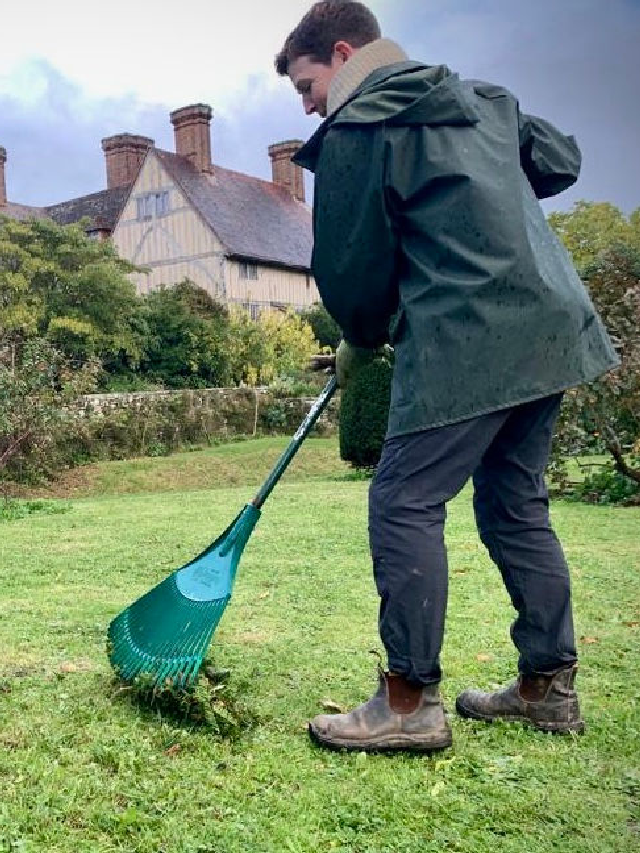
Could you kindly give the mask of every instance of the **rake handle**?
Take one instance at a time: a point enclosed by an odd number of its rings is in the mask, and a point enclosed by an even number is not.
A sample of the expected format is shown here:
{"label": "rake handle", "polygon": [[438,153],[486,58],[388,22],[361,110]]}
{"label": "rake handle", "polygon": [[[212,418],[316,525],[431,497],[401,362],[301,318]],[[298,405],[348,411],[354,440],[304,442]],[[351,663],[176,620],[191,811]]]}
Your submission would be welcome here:
{"label": "rake handle", "polygon": [[332,375],[328,382],[294,435],[290,443],[281,456],[261,488],[251,503],[256,509],[260,509],[279,480],[306,437],[326,407],[338,387],[336,377]]}

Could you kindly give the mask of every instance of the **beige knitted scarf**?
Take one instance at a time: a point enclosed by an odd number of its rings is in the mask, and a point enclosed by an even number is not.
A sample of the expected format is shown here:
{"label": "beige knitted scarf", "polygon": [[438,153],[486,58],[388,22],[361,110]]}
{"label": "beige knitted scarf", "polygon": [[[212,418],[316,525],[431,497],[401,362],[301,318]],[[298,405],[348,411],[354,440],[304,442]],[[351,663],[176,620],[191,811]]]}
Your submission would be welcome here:
{"label": "beige knitted scarf", "polygon": [[408,56],[394,41],[382,38],[374,41],[357,50],[353,55],[335,75],[330,85],[328,96],[327,114],[330,115],[342,106],[370,74],[382,67],[407,60]]}

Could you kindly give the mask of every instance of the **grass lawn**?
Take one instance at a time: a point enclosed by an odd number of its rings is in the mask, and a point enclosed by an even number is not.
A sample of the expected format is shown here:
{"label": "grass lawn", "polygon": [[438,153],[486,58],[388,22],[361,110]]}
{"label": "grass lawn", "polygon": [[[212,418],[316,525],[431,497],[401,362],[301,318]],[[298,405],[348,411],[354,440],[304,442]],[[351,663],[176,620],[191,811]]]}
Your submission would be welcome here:
{"label": "grass lawn", "polygon": [[[216,668],[230,670],[229,708],[250,724],[233,738],[143,708],[115,683],[105,655],[105,631],[112,616],[192,556],[222,530],[248,499],[286,440],[269,439],[157,460],[94,466],[57,493],[72,501],[65,514],[37,514],[0,525],[0,851],[63,853],[143,852],[148,853],[414,853],[522,851],[575,853],[640,851],[640,511],[554,503],[553,516],[572,568],[581,664],[579,683],[588,731],[583,737],[550,737],[512,724],[485,725],[452,717],[454,749],[433,757],[371,756],[325,752],[309,743],[305,722],[330,702],[346,708],[367,698],[374,688],[377,602],[370,574],[366,532],[366,483],[347,480],[332,440],[310,440],[268,502],[241,562],[233,597],[214,639],[210,654]],[[442,693],[451,712],[457,692],[470,684],[488,688],[512,677],[516,658],[507,633],[512,612],[500,580],[475,534],[467,490],[450,507],[448,526],[451,578]]]}
{"label": "grass lawn", "polygon": [[[21,491],[24,496],[77,498],[108,494],[130,494],[187,491],[246,485],[260,486],[289,442],[285,436],[253,439],[245,439],[197,451],[188,451],[164,457],[134,459],[106,464],[93,464],[69,470],[48,487]],[[300,449],[285,475],[287,483],[349,476],[350,467],[340,460],[336,440],[320,439],[307,439]]]}

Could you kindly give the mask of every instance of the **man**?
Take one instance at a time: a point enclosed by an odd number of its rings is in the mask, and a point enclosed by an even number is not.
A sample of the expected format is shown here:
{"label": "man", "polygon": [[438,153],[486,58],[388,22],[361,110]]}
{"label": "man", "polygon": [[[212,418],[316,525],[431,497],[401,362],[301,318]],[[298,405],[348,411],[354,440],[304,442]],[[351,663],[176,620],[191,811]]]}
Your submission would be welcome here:
{"label": "man", "polygon": [[557,194],[576,181],[581,155],[575,142],[544,121],[520,113],[517,100],[503,88],[476,81],[462,81],[444,66],[432,67],[410,61],[395,43],[382,39],[376,18],[362,3],[327,0],[314,5],[290,35],[276,60],[276,71],[291,78],[307,114],[317,113],[326,119],[295,160],[315,172],[313,271],[325,305],[344,332],[335,367],[341,387],[383,344],[392,343],[395,355],[388,433],[369,498],[369,531],[375,578],[380,598],[379,630],[389,661],[374,697],[348,714],[316,716],[309,733],[322,745],[360,750],[441,749],[451,745],[451,733],[439,698],[440,656],[447,598],[447,566],[444,539],[445,505],[473,477],[475,515],[480,536],[498,567],[517,613],[511,634],[519,653],[519,675],[512,685],[490,694],[468,689],[456,699],[459,714],[481,720],[518,719],[546,732],[580,732],[584,728],[574,684],[577,658],[572,619],[569,573],[561,547],[550,526],[544,473],[563,390],[594,379],[618,363],[612,345],[566,253],[548,227],[537,199]]}

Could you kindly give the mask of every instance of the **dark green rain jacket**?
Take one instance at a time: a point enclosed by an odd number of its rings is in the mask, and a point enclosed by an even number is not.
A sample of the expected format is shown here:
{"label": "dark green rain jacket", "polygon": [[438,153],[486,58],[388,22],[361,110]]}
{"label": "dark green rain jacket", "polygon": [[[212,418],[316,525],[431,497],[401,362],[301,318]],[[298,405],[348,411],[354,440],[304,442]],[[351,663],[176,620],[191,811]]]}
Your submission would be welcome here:
{"label": "dark green rain jacket", "polygon": [[345,340],[359,347],[374,347],[388,341],[396,348],[388,437],[448,424],[552,394],[600,376],[619,362],[610,341],[569,256],[547,224],[537,198],[552,196],[575,182],[581,161],[576,142],[540,119],[520,115],[516,99],[505,89],[475,81],[462,81],[445,68],[404,61],[373,72],[341,108],[329,116],[294,159],[315,173],[313,270],[324,305],[343,330]]}

